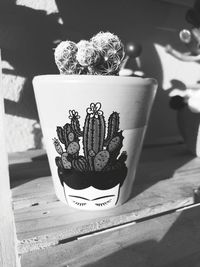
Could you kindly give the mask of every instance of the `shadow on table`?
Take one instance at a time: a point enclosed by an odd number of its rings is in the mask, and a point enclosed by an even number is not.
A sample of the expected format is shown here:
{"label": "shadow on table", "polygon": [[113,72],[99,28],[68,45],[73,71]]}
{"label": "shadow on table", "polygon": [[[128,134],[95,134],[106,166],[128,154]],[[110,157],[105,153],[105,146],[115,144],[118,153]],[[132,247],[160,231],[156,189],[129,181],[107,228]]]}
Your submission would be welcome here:
{"label": "shadow on table", "polygon": [[30,160],[31,161],[11,164],[9,165],[10,185],[11,189],[15,187],[28,182],[37,178],[42,177],[50,176],[51,174],[48,161],[46,154],[34,157]]}
{"label": "shadow on table", "polygon": [[130,198],[134,197],[153,185],[158,182],[167,179],[172,178],[179,173],[183,172],[187,167],[185,166],[195,159],[195,156],[188,152],[184,144],[179,144],[177,145],[171,145],[145,148],[142,152],[136,175],[132,194]]}
{"label": "shadow on table", "polygon": [[[181,167],[185,165],[195,158],[194,156],[188,153],[184,145],[171,146],[171,148],[167,146],[148,148],[143,149],[136,175],[132,194],[130,198],[134,197],[161,180],[172,178],[174,174],[181,170]],[[17,156],[20,161],[16,162],[13,160],[9,166],[10,176],[11,188],[13,188],[34,179],[41,177],[50,176],[51,174],[48,161],[46,154],[40,154],[34,153],[34,155],[27,158],[23,160],[23,156],[17,154]],[[32,152],[28,151],[27,154]]]}
{"label": "shadow on table", "polygon": [[102,254],[106,255],[110,251],[111,253],[98,261],[83,266],[88,267],[92,266],[99,267],[113,266],[118,267],[124,266],[129,267],[157,267],[155,266],[164,267],[198,267],[200,260],[200,251],[199,242],[200,238],[199,215],[199,209],[194,208],[193,210],[188,209],[178,214],[175,213],[140,223],[133,226],[122,229],[112,234],[110,232],[110,241],[100,241],[102,244]]}

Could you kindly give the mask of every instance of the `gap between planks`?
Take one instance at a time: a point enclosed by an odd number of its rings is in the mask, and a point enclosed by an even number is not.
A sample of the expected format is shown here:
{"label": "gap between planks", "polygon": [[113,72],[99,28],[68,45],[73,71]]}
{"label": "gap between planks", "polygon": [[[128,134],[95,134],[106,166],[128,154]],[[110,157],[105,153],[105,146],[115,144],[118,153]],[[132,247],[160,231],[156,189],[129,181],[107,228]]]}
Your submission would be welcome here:
{"label": "gap between planks", "polygon": [[[101,227],[92,228],[95,222],[90,222],[90,224],[85,223],[85,230],[82,228],[71,233],[71,236],[66,229],[60,230],[62,231],[50,232],[49,234],[26,239],[19,241],[18,250],[19,254],[22,254],[37,250],[45,249],[49,247],[57,246],[58,245],[63,244],[88,237],[106,232],[112,231],[126,227],[152,219],[161,217],[162,216],[176,212],[179,212],[183,210],[186,210],[192,207],[196,207],[200,205],[199,202],[195,204],[189,204],[184,206],[180,205],[180,207],[176,209],[165,210],[162,212],[157,213],[157,212],[150,214],[152,215],[142,217],[138,219],[131,220],[130,218],[126,221],[118,216],[119,218],[114,217],[114,223],[110,218],[110,222],[103,219]],[[118,222],[115,224],[116,220]],[[96,223],[100,222],[100,220]]]}
{"label": "gap between planks", "polygon": [[82,266],[93,266],[97,267],[106,266],[114,266],[118,267],[125,266],[133,266],[148,267],[153,266],[160,267],[183,266],[181,267],[195,266],[199,266],[200,254],[200,249],[199,245],[200,239],[200,203],[192,206],[159,216],[141,221],[135,224],[129,224],[125,227],[114,228],[109,231],[103,231],[99,234],[92,235],[85,238],[62,244],[42,250],[30,252],[22,255],[22,267],[41,267],[46,266],[51,267],[58,266],[56,267],[66,266],[75,267]]}

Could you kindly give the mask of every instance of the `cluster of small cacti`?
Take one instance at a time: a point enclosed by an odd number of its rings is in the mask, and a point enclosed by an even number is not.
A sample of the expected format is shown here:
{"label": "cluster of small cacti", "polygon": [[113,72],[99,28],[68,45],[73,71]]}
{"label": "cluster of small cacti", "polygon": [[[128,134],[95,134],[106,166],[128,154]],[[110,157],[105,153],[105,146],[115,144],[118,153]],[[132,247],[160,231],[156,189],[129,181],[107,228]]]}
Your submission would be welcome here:
{"label": "cluster of small cacti", "polygon": [[[117,112],[113,112],[110,116],[108,122],[107,137],[106,134],[106,129],[105,120],[100,103],[92,103],[87,110],[83,131],[80,130],[79,115],[75,110],[69,110],[71,123],[67,123],[62,127],[57,127],[57,131],[58,139],[54,137],[53,141],[56,151],[60,156],[56,158],[56,163],[58,167],[70,170],[74,169],[75,171],[86,172],[91,171],[95,172],[104,171],[108,171],[117,169],[121,169],[124,165],[127,158],[126,152],[124,151],[120,154],[123,138],[122,133],[119,129],[119,115]],[[82,137],[83,151],[84,155],[79,155],[80,149],[79,141]],[[63,150],[61,143],[65,146],[65,150]]]}
{"label": "cluster of small cacti", "polygon": [[56,47],[54,55],[55,57],[55,62],[61,74],[79,74],[102,75],[118,75],[122,61],[123,63],[125,53],[123,44],[117,36],[109,32],[100,32],[92,37],[89,41],[83,40],[77,43],[70,41],[63,41]]}

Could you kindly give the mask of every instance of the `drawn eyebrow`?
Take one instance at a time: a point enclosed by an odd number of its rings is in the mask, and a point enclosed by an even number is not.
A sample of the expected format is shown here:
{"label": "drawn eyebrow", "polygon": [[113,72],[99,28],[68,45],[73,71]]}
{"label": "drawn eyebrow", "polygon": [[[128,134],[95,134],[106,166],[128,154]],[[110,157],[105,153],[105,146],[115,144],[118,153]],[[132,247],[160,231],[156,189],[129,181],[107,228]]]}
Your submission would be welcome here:
{"label": "drawn eyebrow", "polygon": [[[74,195],[69,195],[69,197],[72,197],[81,199],[89,201],[91,201],[91,200],[86,198]],[[99,198],[92,199],[92,201],[101,199],[116,196],[114,195],[106,195],[108,196],[97,197]]]}
{"label": "drawn eyebrow", "polygon": [[84,200],[91,201],[88,199],[83,197],[72,195],[68,195],[71,197],[79,198]]}
{"label": "drawn eyebrow", "polygon": [[93,201],[94,200],[98,200],[103,198],[112,197],[116,195],[108,195],[106,196],[99,197],[91,200]]}

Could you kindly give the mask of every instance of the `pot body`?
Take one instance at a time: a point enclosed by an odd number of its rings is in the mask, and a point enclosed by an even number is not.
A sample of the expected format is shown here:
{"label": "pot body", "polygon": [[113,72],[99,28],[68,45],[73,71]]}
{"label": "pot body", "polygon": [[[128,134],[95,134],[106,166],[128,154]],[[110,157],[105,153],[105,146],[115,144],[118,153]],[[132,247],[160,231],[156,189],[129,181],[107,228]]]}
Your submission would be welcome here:
{"label": "pot body", "polygon": [[189,110],[187,106],[185,106],[185,107],[177,111],[177,121],[180,132],[183,138],[188,150],[189,151],[194,155],[198,157],[200,157],[200,114],[198,113],[194,113]]}
{"label": "pot body", "polygon": [[157,87],[157,83],[154,79],[146,78],[110,76],[68,75],[45,75],[35,77],[33,81],[34,90],[42,129],[56,194],[60,200],[73,207],[90,210],[99,210],[111,208],[122,204],[129,198],[131,193],[137,166],[150,113],[156,92]]}

